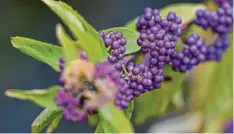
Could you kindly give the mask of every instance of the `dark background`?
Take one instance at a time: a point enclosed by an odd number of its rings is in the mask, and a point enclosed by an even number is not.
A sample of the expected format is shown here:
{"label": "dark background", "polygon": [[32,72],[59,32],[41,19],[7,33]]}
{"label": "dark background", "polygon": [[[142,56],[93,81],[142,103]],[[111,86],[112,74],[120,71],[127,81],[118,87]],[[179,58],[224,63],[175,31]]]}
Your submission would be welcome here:
{"label": "dark background", "polygon": [[[55,35],[55,25],[61,22],[56,15],[39,0],[1,0],[0,7],[0,83],[0,133],[13,132],[30,132],[30,127],[33,120],[43,109],[29,102],[8,98],[4,94],[5,90],[9,88],[29,89],[36,88],[45,88],[56,83],[58,74],[45,64],[41,63],[13,48],[10,42],[10,36],[22,36],[56,44],[58,44]],[[104,29],[117,26],[121,26],[141,13],[144,7],[148,6],[156,8],[160,8],[169,4],[186,2],[187,3],[202,2],[202,0],[127,0],[67,0],[66,2],[74,8],[93,26],[98,30]],[[69,121],[63,120],[55,132],[93,132],[92,128],[89,127],[86,122],[82,122],[74,123]],[[136,128],[136,132],[145,132],[150,124],[150,122],[142,126]]]}

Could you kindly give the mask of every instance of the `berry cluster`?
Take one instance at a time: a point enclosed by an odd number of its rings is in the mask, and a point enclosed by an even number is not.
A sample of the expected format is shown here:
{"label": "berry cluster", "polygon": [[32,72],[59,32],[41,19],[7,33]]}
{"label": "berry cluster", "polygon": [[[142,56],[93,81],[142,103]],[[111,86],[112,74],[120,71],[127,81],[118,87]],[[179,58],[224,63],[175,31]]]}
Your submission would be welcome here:
{"label": "berry cluster", "polygon": [[220,34],[220,35],[225,34],[231,31],[232,31],[233,23],[233,9],[232,5],[231,5],[227,2],[226,2],[222,4],[221,7],[214,11],[213,11],[206,9],[201,9],[197,10],[196,15],[195,23],[200,26],[204,28],[205,29],[211,28],[214,32]]}
{"label": "berry cluster", "polygon": [[125,44],[126,46],[127,41],[123,36],[121,32],[109,32],[106,34],[105,34],[101,32],[99,33],[102,38],[103,38],[104,42],[104,43],[107,48],[110,47],[109,51],[110,53],[110,57],[109,55],[108,60],[110,63],[114,63],[115,62],[123,59],[125,51],[126,51]]}
{"label": "berry cluster", "polygon": [[200,37],[200,36],[196,34],[192,34],[184,40],[184,47],[182,51],[180,52],[175,52],[172,56],[171,64],[174,70],[182,72],[186,72],[186,71],[191,69],[193,66],[197,65],[201,62],[205,61],[206,57],[207,49],[207,45],[206,47],[204,39]]}
{"label": "berry cluster", "polygon": [[[148,55],[147,64],[141,63],[143,64],[136,64],[130,61],[125,63],[122,59],[124,58],[119,59],[118,63],[115,65],[118,70],[122,72],[122,78],[126,80],[129,86],[120,90],[126,95],[118,95],[119,98],[129,98],[125,100],[131,101],[134,97],[138,97],[142,93],[156,89],[160,88],[161,83],[164,79],[163,72],[163,67],[165,63],[169,63],[171,56],[175,50],[175,41],[177,41],[178,37],[181,33],[181,29],[179,27],[182,21],[181,18],[176,16],[175,12],[169,12],[166,19],[162,19],[157,9],[145,8],[144,13],[138,20],[137,24],[137,28],[140,33],[140,37],[138,38],[137,43],[141,48],[141,52],[146,55]],[[111,49],[111,54],[108,58],[108,62],[112,63],[116,61],[111,59],[118,59],[116,58],[111,58],[117,55],[112,51],[118,47],[113,47],[113,41],[115,37],[110,36],[117,33],[120,35],[119,32],[114,33],[110,32],[107,34],[100,32],[100,34],[103,39],[106,46],[107,47],[111,46],[110,51]],[[119,102],[118,98],[117,102]],[[124,71],[123,66],[125,69]]]}
{"label": "berry cluster", "polygon": [[209,61],[217,61],[221,60],[223,53],[228,49],[230,45],[230,41],[227,35],[222,35],[218,37],[214,42],[214,43],[208,46],[207,45],[207,49],[206,60]]}
{"label": "berry cluster", "polygon": [[134,64],[133,62],[129,62],[127,65],[127,70],[130,75],[129,74],[130,81],[129,85],[132,90],[134,90],[134,96],[137,97],[142,93],[143,93],[148,90],[149,91],[151,91],[160,87],[160,83],[162,82],[164,78],[162,74],[164,74],[163,73],[162,69],[152,68],[148,68],[150,67],[144,64]]}
{"label": "berry cluster", "polygon": [[152,50],[156,50],[159,51],[164,54],[170,55],[173,52],[171,52],[175,45],[174,46],[173,42],[177,41],[178,37],[181,33],[181,29],[179,27],[182,21],[181,18],[176,16],[175,12],[171,11],[168,14],[166,19],[162,19],[162,17],[161,17],[158,9],[152,9],[148,7],[144,9],[144,14],[140,16],[137,22],[136,27],[137,25],[137,29],[140,33],[140,37],[137,39],[137,43],[141,48],[142,53],[146,53]]}
{"label": "berry cluster", "polygon": [[189,70],[194,66],[199,64],[200,62],[209,61],[217,61],[221,60],[223,53],[226,51],[230,44],[230,40],[228,39],[227,34],[231,31],[233,26],[232,7],[229,2],[225,0],[221,1],[216,1],[220,6],[222,6],[215,11],[213,11],[206,9],[199,9],[196,13],[195,24],[202,27],[206,30],[210,27],[214,33],[217,33],[218,37],[210,44],[206,44],[204,39],[199,36],[200,35],[194,34],[193,34],[186,38],[183,45],[184,47],[182,51],[180,52],[175,51],[172,56],[172,61],[171,59],[170,63],[175,71],[185,72]]}
{"label": "berry cluster", "polygon": [[175,52],[175,43],[181,34],[180,24],[182,23],[182,19],[180,17],[176,16],[175,12],[171,11],[168,14],[166,19],[163,19],[160,15],[160,13],[158,9],[153,9],[149,7],[145,8],[144,12],[139,18],[136,25],[137,26],[137,30],[140,32],[140,36],[137,40],[137,44],[141,47],[141,52],[145,54],[145,60],[146,60],[144,64],[138,66],[142,66],[144,65],[146,69],[144,70],[143,75],[144,80],[143,81],[143,91],[147,90],[149,91],[160,88],[161,84],[161,83],[164,79],[163,72],[163,67],[165,64],[170,62],[172,54]]}
{"label": "berry cluster", "polygon": [[[81,120],[89,114],[93,113],[99,108],[101,104],[111,100],[119,109],[127,108],[130,101],[141,94],[161,87],[161,83],[164,81],[163,68],[165,64],[171,65],[174,71],[185,72],[202,62],[207,61],[219,61],[222,57],[223,53],[226,51],[230,44],[227,34],[232,30],[233,23],[231,2],[226,0],[214,0],[221,7],[214,11],[212,11],[205,9],[197,10],[194,22],[205,29],[211,28],[213,32],[217,34],[217,38],[211,44],[207,45],[205,40],[197,34],[192,34],[183,41],[183,48],[180,52],[175,49],[176,42],[180,36],[182,31],[181,27],[182,19],[176,15],[174,11],[170,11],[165,19],[161,17],[158,9],[153,9],[148,7],[144,9],[144,13],[139,17],[136,26],[140,35],[136,42],[140,47],[140,52],[144,57],[144,62],[137,64],[127,58],[124,54],[126,50],[125,46],[127,41],[121,32],[110,32],[106,33],[100,32],[103,41],[110,54],[107,61],[100,62],[95,67],[93,64],[89,64],[87,54],[80,50],[78,52],[81,58],[84,62],[77,62],[68,68],[68,72],[64,70],[64,58],[60,58],[61,77],[59,79],[59,84],[63,87],[57,94],[56,99],[57,105],[63,109],[64,114],[67,119],[75,121]],[[88,84],[83,81],[84,77],[80,78],[79,71],[82,70],[86,77]],[[87,67],[90,71],[84,71]]]}

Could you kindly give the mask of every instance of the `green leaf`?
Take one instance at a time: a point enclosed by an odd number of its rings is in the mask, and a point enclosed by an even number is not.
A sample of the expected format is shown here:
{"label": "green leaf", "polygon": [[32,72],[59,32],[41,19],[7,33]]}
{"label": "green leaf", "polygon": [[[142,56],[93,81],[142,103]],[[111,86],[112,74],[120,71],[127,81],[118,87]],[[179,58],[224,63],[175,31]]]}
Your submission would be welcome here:
{"label": "green leaf", "polygon": [[[176,92],[172,99],[172,104],[177,108],[181,108],[185,106],[184,94],[182,93],[184,93],[183,90],[180,90]],[[184,89],[185,89],[184,85],[183,88]]]}
{"label": "green leaf", "polygon": [[[161,15],[164,19],[166,17],[169,11],[173,11],[176,12],[176,15],[182,17],[183,23],[183,24],[187,24],[193,20],[194,18],[195,13],[197,9],[204,8],[204,5],[203,4],[191,3],[177,3],[179,4],[174,4],[166,6],[161,9],[160,10]],[[138,17],[126,23],[124,26],[130,28],[134,30],[136,30],[136,24]]]}
{"label": "green leaf", "polygon": [[132,133],[132,127],[130,123],[126,117],[125,117],[123,112],[119,111],[113,104],[106,104],[99,110],[100,120],[98,125],[95,131],[95,133],[128,133]]}
{"label": "green leaf", "polygon": [[102,31],[105,33],[107,33],[111,31],[114,32],[121,32],[126,39],[127,39],[126,50],[126,54],[127,54],[138,51],[139,49],[140,51],[140,47],[137,45],[136,40],[138,39],[139,35],[139,33],[131,29],[123,27],[114,27],[116,28],[112,28],[108,29]]}
{"label": "green leaf", "polygon": [[21,37],[12,37],[11,40],[12,46],[18,49],[22,52],[30,56],[31,56],[36,59],[47,64],[53,68],[54,70],[59,71],[59,59],[62,54],[61,47],[53,45],[52,44],[39,41],[34,40],[32,39]]}
{"label": "green leaf", "polygon": [[46,131],[46,133],[52,133],[58,126],[63,116],[62,114],[60,115],[58,115],[52,122],[48,127]]}
{"label": "green leaf", "polygon": [[[223,57],[220,62],[208,62],[200,65],[192,70],[192,74],[191,88],[189,102],[188,106],[190,111],[201,112],[203,117],[204,117],[203,122],[203,132],[211,132],[213,133],[222,132],[222,128],[223,124],[228,118],[232,118],[233,114],[233,75],[232,77],[233,71],[233,56],[232,58],[233,50],[233,43],[232,41],[230,48],[225,52]],[[205,37],[206,39],[208,35],[208,41],[213,40],[212,34],[208,33]],[[232,39],[232,34],[229,38]]]}
{"label": "green leaf", "polygon": [[162,83],[162,87],[151,92],[147,92],[143,94],[138,98],[135,101],[136,105],[135,106],[135,110],[134,123],[137,125],[139,125],[143,123],[147,120],[160,115],[164,113],[166,110],[169,103],[170,102],[177,91],[182,89],[183,75],[181,73],[173,71],[169,66],[165,66],[164,71],[165,76],[169,77],[172,79],[170,81],[166,81]]}
{"label": "green leaf", "polygon": [[42,111],[38,117],[34,120],[31,126],[31,132],[34,133],[40,133],[43,129],[49,125],[52,125],[56,119],[57,123],[60,121],[60,120],[57,119],[62,117],[62,113],[61,111],[57,109],[58,110],[54,110],[48,109],[46,107],[46,109]]}
{"label": "green leaf", "polygon": [[[94,133],[96,134],[97,133],[105,133],[104,128],[104,126],[106,126],[104,123],[104,121],[99,121]],[[108,125],[108,124],[107,123],[107,125]]]}
{"label": "green leaf", "polygon": [[88,115],[88,122],[90,126],[95,127],[96,127],[99,121],[99,117],[96,113],[96,115]]}
{"label": "green leaf", "polygon": [[132,115],[134,108],[134,100],[132,100],[129,104],[127,108],[123,110],[125,115],[128,119],[129,120],[131,120]]}
{"label": "green leaf", "polygon": [[228,49],[224,54],[221,61],[217,63],[215,68],[213,69],[215,70],[211,77],[211,79],[207,81],[203,81],[209,83],[209,92],[206,97],[208,98],[205,105],[205,118],[204,131],[207,132],[212,132],[216,133],[218,132],[222,132],[222,127],[225,122],[227,120],[232,118],[233,114],[233,38],[232,40],[233,35],[231,34],[230,33],[229,37],[231,41],[231,45]]}
{"label": "green leaf", "polygon": [[76,46],[74,41],[72,41],[70,37],[67,35],[62,26],[63,25],[57,25],[56,27],[56,31],[57,37],[60,43],[63,47],[64,57],[65,55],[65,60],[66,64],[68,64],[73,61],[79,58],[79,56],[77,50],[78,50],[77,46]]}
{"label": "green leaf", "polygon": [[9,89],[5,92],[6,96],[13,98],[16,98],[22,100],[27,100],[32,102],[42,107],[45,107],[49,109],[58,109],[58,107],[56,106],[54,98],[57,92],[58,88],[58,86],[53,86],[46,89],[37,89],[27,90],[13,89]]}
{"label": "green leaf", "polygon": [[[98,121],[98,118],[96,114],[95,116],[93,116],[89,117],[88,122],[89,120],[89,123],[93,124],[92,127],[93,125],[94,127],[94,122],[96,126],[97,122],[98,124],[95,130],[95,133],[104,133],[117,132],[116,129],[111,126],[110,123],[109,123],[101,118],[102,119]],[[131,119],[134,107],[134,101],[132,100],[129,104],[128,108],[124,109],[123,111],[125,115],[126,118],[130,121]]]}
{"label": "green leaf", "polygon": [[136,28],[136,24],[138,20],[139,17],[134,18],[136,19],[131,20],[124,25],[126,27],[133,30],[138,30]]}
{"label": "green leaf", "polygon": [[60,19],[62,19],[73,35],[76,40],[78,40],[77,43],[83,50],[87,52],[88,55],[90,60],[94,62],[97,62],[106,57],[108,54],[106,50],[102,40],[98,33],[93,27],[88,24],[82,16],[65,3],[61,1],[47,0],[42,0],[45,4],[51,8],[51,10],[55,12]]}

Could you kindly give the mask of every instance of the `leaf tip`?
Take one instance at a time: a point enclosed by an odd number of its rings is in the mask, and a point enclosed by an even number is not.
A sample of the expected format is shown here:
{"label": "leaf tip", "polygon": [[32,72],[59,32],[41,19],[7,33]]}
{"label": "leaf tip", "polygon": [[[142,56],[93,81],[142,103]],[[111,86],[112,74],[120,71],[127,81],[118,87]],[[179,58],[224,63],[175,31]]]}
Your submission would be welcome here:
{"label": "leaf tip", "polygon": [[42,2],[48,5],[50,1],[51,0],[41,0]]}
{"label": "leaf tip", "polygon": [[14,96],[13,95],[11,91],[11,89],[7,89],[5,92],[5,96],[10,97]]}
{"label": "leaf tip", "polygon": [[21,46],[19,44],[18,46],[17,39],[19,42],[20,37],[21,38],[23,37],[16,36],[14,37],[10,37],[11,39],[11,45],[12,43],[13,47],[18,48]]}
{"label": "leaf tip", "polygon": [[62,35],[61,34],[63,30],[62,24],[58,23],[57,25],[56,23],[56,29],[55,27],[56,31],[56,35],[59,40],[60,38],[58,37]]}
{"label": "leaf tip", "polygon": [[61,30],[62,26],[63,25],[59,23],[57,24],[56,25],[56,31]]}
{"label": "leaf tip", "polygon": [[10,36],[11,41],[15,40],[16,37],[14,37]]}

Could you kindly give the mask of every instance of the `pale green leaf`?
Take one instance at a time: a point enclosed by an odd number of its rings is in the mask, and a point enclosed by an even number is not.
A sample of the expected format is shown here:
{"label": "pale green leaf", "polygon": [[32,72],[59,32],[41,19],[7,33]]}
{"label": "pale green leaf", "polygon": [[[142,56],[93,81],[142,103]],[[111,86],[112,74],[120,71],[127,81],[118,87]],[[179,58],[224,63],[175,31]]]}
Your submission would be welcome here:
{"label": "pale green leaf", "polygon": [[104,121],[99,121],[95,129],[95,132],[93,133],[105,133],[104,129],[103,125],[104,126],[106,125],[102,123],[104,123]]}
{"label": "pale green leaf", "polygon": [[52,133],[58,126],[63,116],[61,113],[60,115],[59,115],[56,117],[55,118],[48,127],[46,131],[48,133]]}
{"label": "pale green leaf", "polygon": [[139,17],[136,17],[136,18],[127,22],[124,26],[128,28],[134,30],[138,30],[136,28],[136,24],[138,20]]}
{"label": "pale green leaf", "polygon": [[39,116],[37,116],[37,117],[33,122],[31,126],[31,129],[32,133],[40,133],[43,129],[49,125],[53,125],[50,123],[53,123],[55,120],[60,121],[56,119],[59,117],[60,118],[62,117],[62,113],[61,111],[57,109],[58,110],[54,110],[48,109],[47,108],[41,112]]}
{"label": "pale green leaf", "polygon": [[126,117],[123,112],[119,111],[113,104],[106,104],[99,110],[100,120],[95,132],[96,133],[132,133],[132,127],[129,120]]}
{"label": "pale green leaf", "polygon": [[39,41],[34,40],[32,39],[21,37],[12,37],[11,40],[11,42],[13,46],[21,51],[26,54],[33,57],[34,58],[38,60],[47,64],[57,71],[59,71],[59,59],[62,54],[62,52],[61,47],[53,45],[52,44]]}
{"label": "pale green leaf", "polygon": [[58,107],[56,106],[54,98],[57,92],[58,88],[58,86],[53,86],[46,89],[35,89],[27,90],[13,89],[9,89],[5,91],[6,96],[13,98],[16,98],[22,100],[27,100],[32,102],[42,107],[45,107],[49,109],[58,109]]}
{"label": "pale green leaf", "polygon": [[99,121],[99,117],[96,113],[95,115],[88,115],[88,122],[90,126],[96,127]]}
{"label": "pale green leaf", "polygon": [[128,119],[128,120],[132,120],[131,119],[133,113],[134,107],[134,101],[133,99],[130,103],[129,101],[129,104],[127,108],[123,110],[125,115]]}
{"label": "pale green leaf", "polygon": [[45,4],[49,6],[57,15],[59,17],[60,17],[69,29],[77,41],[77,45],[87,52],[88,55],[90,60],[94,62],[97,62],[106,57],[108,54],[106,50],[102,40],[98,33],[93,27],[88,24],[82,16],[65,3],[61,1],[47,0],[42,0]]}
{"label": "pale green leaf", "polygon": [[60,43],[63,47],[63,51],[65,58],[65,60],[66,64],[67,64],[79,58],[78,52],[78,48],[75,43],[75,42],[71,40],[71,38],[67,35],[62,26],[63,25],[57,25],[56,27],[56,31],[57,37]]}

